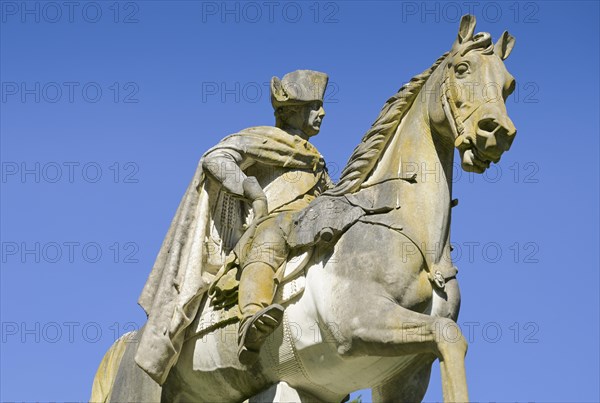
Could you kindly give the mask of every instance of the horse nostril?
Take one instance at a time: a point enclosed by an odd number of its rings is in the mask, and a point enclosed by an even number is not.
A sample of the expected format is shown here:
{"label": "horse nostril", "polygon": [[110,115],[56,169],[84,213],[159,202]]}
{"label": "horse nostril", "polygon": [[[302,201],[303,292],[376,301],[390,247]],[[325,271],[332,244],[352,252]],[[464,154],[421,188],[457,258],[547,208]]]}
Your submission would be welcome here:
{"label": "horse nostril", "polygon": [[485,118],[481,120],[480,120],[478,124],[479,129],[487,132],[492,133],[498,128],[499,124],[492,118]]}

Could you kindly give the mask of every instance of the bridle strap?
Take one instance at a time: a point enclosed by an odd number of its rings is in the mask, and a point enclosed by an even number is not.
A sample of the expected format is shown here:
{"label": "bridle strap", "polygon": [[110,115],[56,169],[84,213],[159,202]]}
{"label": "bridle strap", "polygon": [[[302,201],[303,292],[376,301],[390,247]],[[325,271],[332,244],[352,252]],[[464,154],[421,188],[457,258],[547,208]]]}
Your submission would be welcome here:
{"label": "bridle strap", "polygon": [[458,112],[453,104],[449,99],[447,93],[446,82],[448,78],[447,75],[443,81],[441,86],[441,90],[442,94],[440,95],[443,110],[452,130],[455,140],[455,147],[456,147],[463,142],[464,132],[464,126],[458,115]]}
{"label": "bridle strap", "polygon": [[[444,78],[441,85],[441,91],[440,98],[445,115],[450,124],[455,140],[454,144],[457,148],[466,141],[467,141],[464,134],[464,122],[472,116],[475,111],[477,111],[482,104],[480,104],[473,108],[464,119],[460,115],[460,113],[456,107],[455,103],[450,100],[447,89],[447,82],[451,80],[448,73],[449,69],[446,64],[444,75]],[[454,56],[452,55],[448,57]]]}

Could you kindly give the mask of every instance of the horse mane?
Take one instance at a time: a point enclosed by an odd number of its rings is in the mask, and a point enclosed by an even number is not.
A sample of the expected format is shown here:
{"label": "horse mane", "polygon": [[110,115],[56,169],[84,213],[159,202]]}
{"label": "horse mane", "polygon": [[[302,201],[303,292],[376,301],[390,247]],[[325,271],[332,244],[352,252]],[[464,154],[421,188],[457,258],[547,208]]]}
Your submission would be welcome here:
{"label": "horse mane", "polygon": [[445,60],[449,52],[440,56],[430,68],[415,76],[406,84],[401,87],[396,94],[389,98],[384,105],[378,117],[354,150],[341,174],[340,179],[336,186],[326,192],[330,195],[337,196],[357,191],[375,165],[383,151],[396,131],[400,123],[412,105],[424,84],[437,67]]}

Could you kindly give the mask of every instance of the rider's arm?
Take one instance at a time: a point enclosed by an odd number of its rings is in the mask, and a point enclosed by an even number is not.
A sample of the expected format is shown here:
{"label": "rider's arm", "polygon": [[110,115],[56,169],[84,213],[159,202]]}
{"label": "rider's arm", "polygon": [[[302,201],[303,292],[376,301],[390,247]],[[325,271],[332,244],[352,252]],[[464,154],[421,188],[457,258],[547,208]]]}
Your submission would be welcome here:
{"label": "rider's arm", "polygon": [[203,157],[202,167],[205,172],[223,186],[226,191],[231,194],[240,198],[245,198],[242,184],[247,177],[240,167],[244,161],[242,155],[238,152],[229,149],[227,150],[214,150]]}
{"label": "rider's arm", "polygon": [[266,197],[263,190],[255,177],[248,177],[243,171],[241,166],[248,166],[252,164],[252,161],[245,161],[241,153],[231,149],[225,150],[215,150],[204,156],[202,165],[204,172],[219,182],[228,193],[243,199],[252,204],[255,218],[259,218],[267,214],[268,210]]}

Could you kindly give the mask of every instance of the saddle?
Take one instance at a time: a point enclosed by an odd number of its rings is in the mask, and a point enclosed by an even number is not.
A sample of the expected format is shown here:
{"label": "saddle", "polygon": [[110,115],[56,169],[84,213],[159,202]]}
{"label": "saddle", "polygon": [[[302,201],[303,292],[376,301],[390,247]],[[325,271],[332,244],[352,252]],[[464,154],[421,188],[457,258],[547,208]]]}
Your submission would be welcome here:
{"label": "saddle", "polygon": [[[283,285],[293,278],[306,264],[312,255],[313,250],[319,244],[321,250],[331,248],[342,233],[366,213],[363,209],[352,204],[344,197],[321,196],[317,198],[304,209],[299,211],[294,214],[291,227],[282,229],[290,250],[289,258],[276,271],[275,277],[279,285]],[[240,276],[239,260],[233,249],[226,258],[224,264],[216,275],[209,289],[210,304],[218,308],[228,308],[237,303],[237,292]]]}
{"label": "saddle", "polygon": [[[320,195],[304,209],[294,213],[292,227],[284,229],[290,252],[288,259],[276,270],[275,279],[277,286],[273,302],[285,306],[303,293],[305,284],[305,269],[309,263],[318,261],[322,255],[331,250],[342,234],[358,221],[364,221],[365,218],[388,212],[399,207],[397,201],[396,192],[381,192],[382,189],[367,188],[353,194],[338,196]],[[202,333],[209,332],[218,327],[241,320],[241,314],[237,305],[239,284],[241,272],[238,258],[233,251],[227,256],[224,264],[214,278],[208,291],[208,304],[199,320],[206,325],[203,329],[197,329]],[[393,198],[379,197],[382,193],[394,194]]]}

